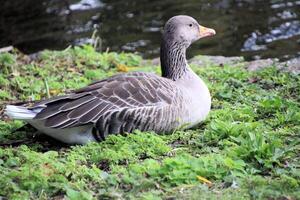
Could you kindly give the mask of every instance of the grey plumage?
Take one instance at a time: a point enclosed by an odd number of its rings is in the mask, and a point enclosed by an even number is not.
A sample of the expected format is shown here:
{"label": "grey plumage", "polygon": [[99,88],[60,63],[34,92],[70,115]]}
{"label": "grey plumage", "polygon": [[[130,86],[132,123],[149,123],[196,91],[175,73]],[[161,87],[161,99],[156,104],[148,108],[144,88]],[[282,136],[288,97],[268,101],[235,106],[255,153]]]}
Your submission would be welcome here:
{"label": "grey plumage", "polygon": [[[151,130],[160,133],[172,131],[182,125],[188,123],[192,126],[204,119],[210,108],[210,96],[207,88],[200,78],[194,74],[187,64],[185,53],[190,44],[202,37],[201,32],[201,27],[193,18],[186,16],[175,16],[166,23],[161,48],[161,59],[162,77],[151,73],[135,72],[117,75],[95,82],[84,88],[75,91],[69,94],[45,100],[35,103],[32,107],[28,108],[8,106],[5,112],[13,118],[17,118],[18,113],[22,113],[22,118],[24,112],[35,116],[26,118],[26,120],[41,131],[65,142],[72,143],[84,143],[95,140],[100,141],[104,139],[108,134],[131,132],[136,129],[143,131]],[[215,32],[211,29],[206,29],[205,33],[210,32],[212,36]],[[76,127],[83,127],[77,130]],[[83,135],[89,135],[87,138]]]}
{"label": "grey plumage", "polygon": [[[95,124],[96,129],[103,135],[115,133],[130,132],[134,129],[146,130],[163,131],[170,131],[170,127],[176,124],[176,115],[168,115],[168,111],[176,112],[180,107],[182,94],[176,87],[175,83],[165,78],[149,73],[134,72],[130,73],[117,75],[93,84],[61,98],[55,100],[51,99],[42,101],[34,105],[29,109],[44,108],[37,114],[34,119],[39,120],[45,120],[45,126],[52,128],[59,128],[63,129],[88,124]],[[165,124],[160,123],[163,118],[159,116],[164,116],[170,118],[169,123]]]}

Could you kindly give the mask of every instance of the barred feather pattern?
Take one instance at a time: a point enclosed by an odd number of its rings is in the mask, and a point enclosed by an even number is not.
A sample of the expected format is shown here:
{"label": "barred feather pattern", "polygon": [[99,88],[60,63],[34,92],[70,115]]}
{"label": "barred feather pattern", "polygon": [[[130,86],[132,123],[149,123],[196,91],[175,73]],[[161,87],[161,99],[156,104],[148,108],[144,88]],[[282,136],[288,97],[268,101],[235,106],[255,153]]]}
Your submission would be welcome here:
{"label": "barred feather pattern", "polygon": [[86,87],[67,95],[46,100],[37,103],[30,109],[43,108],[35,117],[36,120],[45,120],[45,127],[62,129],[91,124],[94,126],[93,132],[95,138],[102,141],[108,134],[131,132],[136,129],[143,131],[151,130],[157,132],[170,132],[180,125],[181,111],[183,110],[183,100],[181,91],[172,80],[161,77],[150,73],[134,72],[132,73],[117,75],[111,77],[94,83]]}

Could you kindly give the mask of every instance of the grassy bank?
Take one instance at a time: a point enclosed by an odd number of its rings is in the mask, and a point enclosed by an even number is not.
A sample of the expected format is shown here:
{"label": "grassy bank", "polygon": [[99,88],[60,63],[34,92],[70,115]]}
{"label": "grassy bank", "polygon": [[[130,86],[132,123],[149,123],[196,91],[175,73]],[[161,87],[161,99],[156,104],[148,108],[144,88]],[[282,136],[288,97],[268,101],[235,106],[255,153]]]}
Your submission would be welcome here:
{"label": "grassy bank", "polygon": [[[127,136],[112,136],[102,143],[93,143],[83,146],[69,146],[61,144],[45,136],[37,135],[28,128],[12,133],[24,124],[19,121],[9,121],[2,114],[0,124],[0,197],[11,199],[97,199],[207,199],[300,199],[300,139],[300,77],[289,73],[280,72],[273,66],[257,72],[249,72],[241,67],[223,66],[212,66],[205,68],[192,66],[196,73],[200,75],[209,86],[213,100],[211,113],[206,121],[193,130],[177,131],[170,135],[158,135],[154,133],[142,133],[138,131]],[[46,97],[65,93],[71,89],[79,88],[93,81],[116,73],[130,70],[149,71],[159,73],[159,67],[148,64],[138,56],[133,54],[97,53],[89,46],[81,48],[77,47],[63,51],[45,51],[35,56],[28,57],[17,52],[0,54],[0,110],[9,102],[38,100]]]}

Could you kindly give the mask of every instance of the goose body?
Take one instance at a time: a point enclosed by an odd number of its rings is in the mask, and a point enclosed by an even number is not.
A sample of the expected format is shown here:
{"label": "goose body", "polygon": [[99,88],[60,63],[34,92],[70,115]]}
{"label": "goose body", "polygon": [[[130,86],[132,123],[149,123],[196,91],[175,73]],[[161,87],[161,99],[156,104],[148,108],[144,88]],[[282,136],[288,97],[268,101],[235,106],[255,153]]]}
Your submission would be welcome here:
{"label": "goose body", "polygon": [[29,123],[41,132],[46,134],[66,143],[77,144],[83,144],[93,141],[103,141],[107,135],[120,133],[131,132],[136,129],[143,131],[154,131],[158,133],[170,132],[182,126],[186,128],[192,127],[205,119],[210,109],[211,99],[208,88],[202,80],[191,70],[186,61],[185,52],[191,43],[203,37],[215,34],[214,30],[201,27],[193,18],[186,16],[175,16],[166,23],[161,49],[161,57],[162,77],[152,73],[134,72],[116,75],[103,80],[98,81],[84,88],[75,91],[69,94],[52,98],[35,103],[32,107],[27,107],[8,105],[5,112],[10,118],[23,120]]}

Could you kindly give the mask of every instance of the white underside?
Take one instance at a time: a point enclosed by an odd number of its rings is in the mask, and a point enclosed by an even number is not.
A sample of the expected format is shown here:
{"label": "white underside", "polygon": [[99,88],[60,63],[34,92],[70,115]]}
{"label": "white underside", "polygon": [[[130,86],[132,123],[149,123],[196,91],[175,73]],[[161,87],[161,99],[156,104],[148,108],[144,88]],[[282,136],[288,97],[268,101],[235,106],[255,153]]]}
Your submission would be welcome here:
{"label": "white underside", "polygon": [[66,143],[73,144],[85,144],[89,142],[94,142],[96,141],[93,136],[92,133],[92,125],[88,125],[70,128],[62,129],[58,129],[46,127],[44,126],[44,122],[41,120],[26,120],[26,121],[40,131],[56,139]]}
{"label": "white underside", "polygon": [[72,128],[60,129],[51,128],[44,126],[44,120],[34,120],[33,118],[35,117],[37,113],[41,111],[41,109],[31,110],[29,110],[25,107],[19,106],[7,105],[5,110],[5,114],[9,116],[12,119],[17,119],[25,121],[32,125],[34,127],[42,133],[43,133],[63,142],[71,144],[85,144],[89,142],[96,141],[94,138],[92,134],[92,125],[88,125],[76,127]]}

